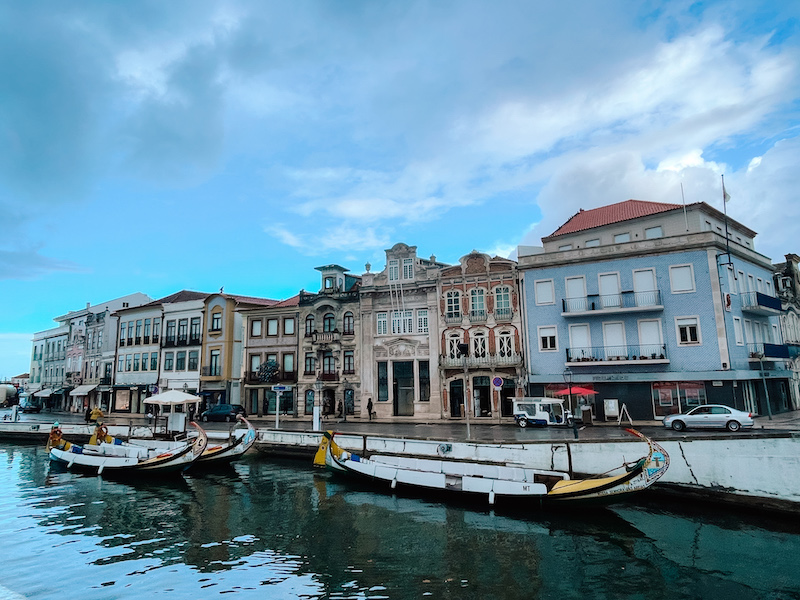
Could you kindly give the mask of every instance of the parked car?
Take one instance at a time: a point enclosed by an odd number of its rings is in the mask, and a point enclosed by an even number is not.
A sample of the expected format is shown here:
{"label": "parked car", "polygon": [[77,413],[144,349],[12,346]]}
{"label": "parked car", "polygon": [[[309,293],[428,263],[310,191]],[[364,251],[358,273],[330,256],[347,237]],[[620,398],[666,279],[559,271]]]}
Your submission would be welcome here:
{"label": "parked car", "polygon": [[754,423],[751,413],[740,411],[724,405],[706,404],[697,407],[683,414],[675,414],[666,416],[663,421],[664,426],[679,431],[689,428],[726,428],[730,431],[737,431],[743,427],[752,427]]}
{"label": "parked car", "polygon": [[573,423],[573,416],[569,410],[564,408],[564,400],[540,397],[513,398],[513,415],[517,424],[522,428],[532,425],[546,426],[551,425],[563,425],[571,427]]}
{"label": "parked car", "polygon": [[28,396],[26,397],[22,397],[19,404],[19,410],[23,413],[38,413],[42,411],[43,405],[42,399],[32,396]]}
{"label": "parked car", "polygon": [[233,422],[239,414],[245,417],[247,416],[246,412],[243,406],[239,405],[225,404],[218,404],[201,413],[200,420],[204,422],[213,421],[222,421]]}

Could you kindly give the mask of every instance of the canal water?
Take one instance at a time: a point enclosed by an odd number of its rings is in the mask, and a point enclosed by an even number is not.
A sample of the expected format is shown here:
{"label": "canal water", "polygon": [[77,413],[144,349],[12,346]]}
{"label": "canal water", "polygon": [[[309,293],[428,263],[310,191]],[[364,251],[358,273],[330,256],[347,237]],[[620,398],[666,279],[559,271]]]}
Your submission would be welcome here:
{"label": "canal water", "polygon": [[183,477],[157,484],[113,482],[57,470],[50,465],[44,448],[0,443],[0,565],[0,599],[91,598],[95,600],[137,598],[282,598],[587,599],[800,599],[800,525],[794,519],[768,518],[719,510],[666,507],[653,501],[565,514],[491,511],[416,498],[398,497],[359,487],[312,468],[307,462],[271,460],[255,455],[219,473]]}

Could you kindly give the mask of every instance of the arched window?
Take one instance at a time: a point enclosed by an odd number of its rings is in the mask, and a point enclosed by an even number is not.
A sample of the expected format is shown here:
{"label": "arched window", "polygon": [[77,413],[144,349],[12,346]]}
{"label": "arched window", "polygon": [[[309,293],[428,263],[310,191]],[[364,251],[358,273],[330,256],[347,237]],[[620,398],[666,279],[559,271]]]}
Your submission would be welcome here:
{"label": "arched window", "polygon": [[497,348],[497,355],[501,357],[511,357],[513,353],[513,339],[512,332],[504,330],[500,332],[497,339],[498,343]]}
{"label": "arched window", "polygon": [[354,316],[352,312],[345,312],[343,320],[343,333],[351,335],[354,333]]}
{"label": "arched window", "polygon": [[335,317],[333,313],[326,313],[323,319],[323,332],[333,332],[335,328]]}
{"label": "arched window", "polygon": [[458,346],[461,342],[461,337],[458,333],[453,333],[449,335],[447,342],[448,356],[452,359],[459,358],[460,355],[458,350]]}
{"label": "arched window", "polygon": [[485,358],[487,354],[487,338],[485,332],[480,331],[476,332],[472,335],[472,353],[474,357],[479,358]]}
{"label": "arched window", "polygon": [[308,315],[305,321],[305,335],[310,336],[314,332],[315,324],[315,319],[313,315]]}

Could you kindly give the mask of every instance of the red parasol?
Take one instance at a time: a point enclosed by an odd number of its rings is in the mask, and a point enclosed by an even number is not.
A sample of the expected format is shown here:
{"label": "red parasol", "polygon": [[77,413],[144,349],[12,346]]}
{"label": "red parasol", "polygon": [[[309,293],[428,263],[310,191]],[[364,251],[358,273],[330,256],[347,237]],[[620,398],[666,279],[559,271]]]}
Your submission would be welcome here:
{"label": "red parasol", "polygon": [[570,394],[577,396],[591,395],[599,393],[596,391],[578,386],[573,386],[570,388],[565,388],[561,390],[554,392],[556,396],[557,395],[566,396]]}

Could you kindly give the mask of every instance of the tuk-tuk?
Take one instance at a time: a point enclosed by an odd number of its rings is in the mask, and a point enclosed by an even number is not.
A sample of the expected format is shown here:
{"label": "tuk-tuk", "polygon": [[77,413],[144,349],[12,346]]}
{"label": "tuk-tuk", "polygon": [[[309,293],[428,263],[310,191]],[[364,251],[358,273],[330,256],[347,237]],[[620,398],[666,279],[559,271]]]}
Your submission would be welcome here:
{"label": "tuk-tuk", "polygon": [[40,413],[43,407],[43,403],[42,399],[31,395],[32,396],[21,396],[19,404],[19,410],[23,413]]}
{"label": "tuk-tuk", "polygon": [[572,427],[574,418],[570,410],[564,408],[564,400],[542,397],[513,398],[513,415],[516,422],[522,429],[530,425],[539,426],[555,425]]}

